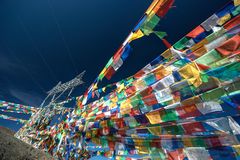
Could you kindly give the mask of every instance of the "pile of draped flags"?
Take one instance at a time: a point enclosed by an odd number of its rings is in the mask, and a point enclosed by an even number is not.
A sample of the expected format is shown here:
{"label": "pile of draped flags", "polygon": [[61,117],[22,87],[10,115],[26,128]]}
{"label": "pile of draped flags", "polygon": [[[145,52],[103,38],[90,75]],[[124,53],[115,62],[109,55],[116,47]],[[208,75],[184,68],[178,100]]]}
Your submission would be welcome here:
{"label": "pile of draped flags", "polygon": [[[240,159],[240,62],[240,14],[240,0],[231,1],[173,45],[169,46],[168,42],[164,41],[168,49],[134,75],[110,85],[115,87],[111,92],[95,101],[86,103],[93,95],[105,89],[97,89],[97,85],[103,77],[110,79],[113,74],[122,64],[129,50],[129,42],[144,35],[156,33],[162,40],[166,33],[154,30],[160,19],[171,8],[173,1],[169,0],[155,0],[135,28],[119,51],[114,55],[95,81],[83,95],[74,99],[76,102],[74,111],[69,111],[62,122],[50,126],[48,120],[41,128],[34,117],[17,133],[16,137],[61,159],[83,159],[98,155],[120,160],[141,159],[195,160],[226,159]],[[31,136],[25,135],[31,131]]]}

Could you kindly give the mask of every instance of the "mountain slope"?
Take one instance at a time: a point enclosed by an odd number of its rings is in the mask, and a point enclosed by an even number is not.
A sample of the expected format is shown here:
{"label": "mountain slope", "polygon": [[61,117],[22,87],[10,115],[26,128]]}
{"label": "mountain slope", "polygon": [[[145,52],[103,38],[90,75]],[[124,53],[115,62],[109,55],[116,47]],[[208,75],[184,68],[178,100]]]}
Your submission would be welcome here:
{"label": "mountain slope", "polygon": [[2,127],[0,127],[0,159],[3,160],[33,160],[37,159],[46,160],[51,159],[53,158],[49,155],[39,150],[34,148],[27,144],[21,141],[14,137],[14,132],[6,128]]}

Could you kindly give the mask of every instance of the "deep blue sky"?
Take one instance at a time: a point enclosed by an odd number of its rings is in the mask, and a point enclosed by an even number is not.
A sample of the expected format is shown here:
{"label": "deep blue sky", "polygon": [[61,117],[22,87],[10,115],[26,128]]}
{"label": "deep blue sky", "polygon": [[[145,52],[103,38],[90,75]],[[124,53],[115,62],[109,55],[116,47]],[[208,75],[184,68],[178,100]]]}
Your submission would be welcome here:
{"label": "deep blue sky", "polygon": [[[87,71],[84,80],[86,84],[74,92],[74,95],[80,95],[87,88],[100,72],[107,62],[127,36],[136,23],[148,7],[152,1],[150,0],[120,0],[122,1],[106,0],[102,1],[96,0],[87,1],[79,0],[26,0],[22,1],[12,0],[0,0],[0,7],[0,99],[30,105],[39,105],[46,95],[45,92],[55,85],[59,81],[65,82],[73,78],[75,75],[83,70]],[[215,12],[225,5],[230,0],[176,0],[175,4],[176,8],[171,9],[165,18],[161,20],[160,25],[161,30],[167,32],[169,42],[174,43]],[[153,36],[149,36],[136,41],[132,43],[133,52],[111,81],[117,81],[133,74],[152,60],[159,54],[165,50],[165,48],[159,39]],[[16,129],[16,123],[8,122],[8,126],[13,129]],[[6,125],[6,121],[0,120],[0,125]]]}

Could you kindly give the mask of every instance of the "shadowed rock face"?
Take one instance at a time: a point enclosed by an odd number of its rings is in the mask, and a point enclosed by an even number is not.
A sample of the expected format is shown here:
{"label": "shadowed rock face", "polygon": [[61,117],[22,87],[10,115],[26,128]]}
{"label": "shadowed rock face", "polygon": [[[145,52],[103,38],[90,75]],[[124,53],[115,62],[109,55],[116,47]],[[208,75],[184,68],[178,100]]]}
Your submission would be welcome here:
{"label": "shadowed rock face", "polygon": [[31,146],[21,141],[14,137],[14,132],[6,128],[2,127],[0,127],[0,159],[3,160],[37,160],[35,159],[48,160],[53,159],[51,156],[45,153],[44,152],[34,148]]}

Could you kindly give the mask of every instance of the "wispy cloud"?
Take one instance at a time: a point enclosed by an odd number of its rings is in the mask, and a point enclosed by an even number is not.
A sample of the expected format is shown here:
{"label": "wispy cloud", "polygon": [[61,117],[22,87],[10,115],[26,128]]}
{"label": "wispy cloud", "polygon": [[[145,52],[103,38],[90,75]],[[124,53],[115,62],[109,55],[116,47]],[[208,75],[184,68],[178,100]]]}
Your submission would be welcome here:
{"label": "wispy cloud", "polygon": [[17,73],[13,71],[17,70],[22,69],[24,68],[21,66],[19,66],[19,65],[15,60],[8,56],[6,56],[8,55],[4,53],[0,53],[0,72],[5,73],[11,74],[12,73]]}
{"label": "wispy cloud", "polygon": [[42,100],[42,96],[38,93],[37,92],[25,89],[21,89],[18,87],[14,87],[12,86],[16,86],[16,84],[11,84],[15,81],[11,80],[15,78],[13,77],[17,77],[18,78],[23,76],[21,74],[25,73],[24,71],[24,67],[19,64],[16,59],[12,58],[11,57],[11,56],[5,53],[1,52],[0,53],[0,75],[3,75],[1,76],[0,77],[0,99],[5,100],[7,96],[7,99],[12,99],[11,97],[15,98],[20,101],[24,104],[34,106],[39,106]]}
{"label": "wispy cloud", "polygon": [[41,95],[38,94],[32,91],[29,92],[28,90],[28,92],[19,90],[17,89],[9,89],[10,94],[14,97],[21,101],[25,104],[33,106],[39,106],[42,101],[42,99]]}

